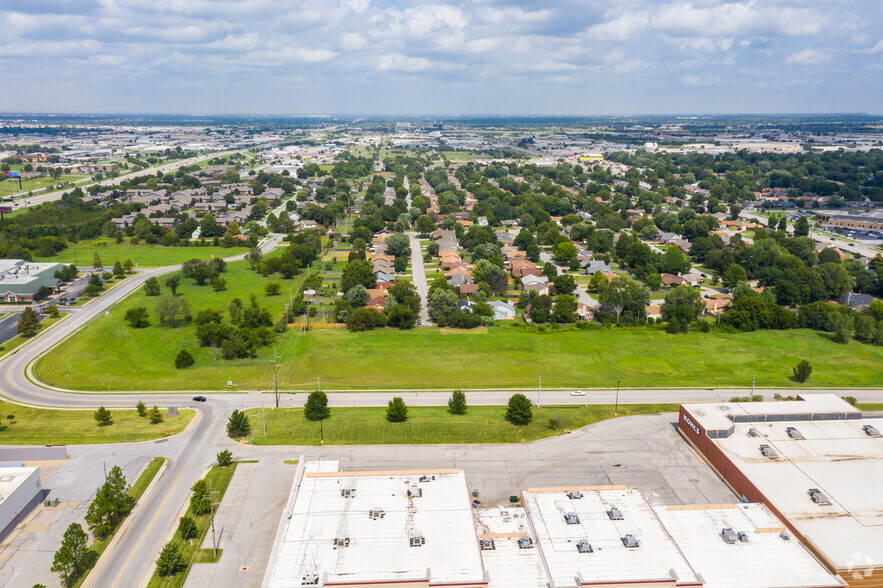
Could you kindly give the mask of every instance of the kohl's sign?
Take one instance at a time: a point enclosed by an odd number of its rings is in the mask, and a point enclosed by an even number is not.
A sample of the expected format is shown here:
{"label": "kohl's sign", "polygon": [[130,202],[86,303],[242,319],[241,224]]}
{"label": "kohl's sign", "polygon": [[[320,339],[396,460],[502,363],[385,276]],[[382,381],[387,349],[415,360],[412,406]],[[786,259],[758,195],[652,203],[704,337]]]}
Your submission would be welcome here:
{"label": "kohl's sign", "polygon": [[684,422],[698,435],[702,434],[701,433],[699,427],[690,419],[686,413],[684,413],[683,418]]}

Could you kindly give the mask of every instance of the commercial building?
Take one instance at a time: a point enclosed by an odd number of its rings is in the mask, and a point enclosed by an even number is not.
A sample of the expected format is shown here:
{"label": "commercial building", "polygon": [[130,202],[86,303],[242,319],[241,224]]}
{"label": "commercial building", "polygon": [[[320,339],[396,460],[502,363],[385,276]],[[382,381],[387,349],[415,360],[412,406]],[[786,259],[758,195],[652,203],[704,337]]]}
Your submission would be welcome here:
{"label": "commercial building", "polygon": [[31,302],[41,287],[47,287],[54,291],[62,282],[54,274],[63,267],[61,263],[36,263],[18,259],[0,259],[0,299],[9,302]]}
{"label": "commercial building", "polygon": [[270,559],[264,587],[285,588],[306,586],[428,588],[437,586],[471,588],[487,587],[487,582],[473,522],[472,505],[463,471],[447,469],[400,471],[341,472],[337,461],[305,463],[295,480]]}
{"label": "commercial building", "polygon": [[784,525],[762,504],[652,507],[638,489],[621,486],[582,486],[526,489],[520,503],[486,508],[470,502],[464,472],[445,469],[405,471],[341,472],[337,461],[301,462],[268,564],[263,588],[298,588],[305,586],[427,588],[438,587],[527,588],[578,588],[592,586],[610,588],[839,588],[846,584],[828,571],[800,541],[786,534]]}
{"label": "commercial building", "polygon": [[833,394],[809,394],[790,402],[691,404],[681,405],[678,427],[682,434],[707,460],[744,500],[763,503],[786,525],[793,537],[803,542],[823,562],[851,586],[883,586],[883,418],[868,416]]}
{"label": "commercial building", "polygon": [[820,224],[825,226],[846,228],[858,230],[868,230],[879,231],[883,230],[883,217],[879,216],[865,215],[848,215],[832,213],[818,212],[816,214]]}
{"label": "commercial building", "polygon": [[8,532],[29,513],[32,508],[42,500],[43,496],[39,472],[39,468],[33,467],[0,467],[0,538],[5,537]]}

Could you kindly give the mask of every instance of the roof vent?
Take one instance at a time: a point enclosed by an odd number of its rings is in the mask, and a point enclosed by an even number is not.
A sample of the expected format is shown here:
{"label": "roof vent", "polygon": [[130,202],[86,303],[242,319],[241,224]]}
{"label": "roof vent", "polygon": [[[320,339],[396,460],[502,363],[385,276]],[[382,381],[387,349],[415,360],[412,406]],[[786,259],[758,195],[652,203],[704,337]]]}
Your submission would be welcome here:
{"label": "roof vent", "polygon": [[571,525],[575,525],[580,523],[579,516],[574,512],[565,513],[564,518],[566,524]]}
{"label": "roof vent", "polygon": [[790,438],[794,439],[801,440],[805,439],[801,432],[794,427],[786,427],[786,432]]}
{"label": "roof vent", "polygon": [[623,516],[620,510],[616,507],[612,507],[611,509],[607,511],[608,517],[612,520],[623,520]]}
{"label": "roof vent", "polygon": [[435,480],[435,475],[431,476],[423,475],[417,480],[420,482],[428,482],[430,481]]}
{"label": "roof vent", "polygon": [[369,518],[372,520],[376,520],[381,519],[385,517],[385,511],[380,508],[376,508],[369,510]]}
{"label": "roof vent", "polygon": [[583,496],[581,492],[577,491],[569,491],[571,492],[567,492],[567,497],[571,499],[581,499]]}
{"label": "roof vent", "polygon": [[778,536],[784,540],[790,540],[790,534],[784,531],[779,534],[780,535]]}
{"label": "roof vent", "polygon": [[748,435],[751,437],[759,437],[760,433],[754,428],[750,428],[748,431]]}
{"label": "roof vent", "polygon": [[319,584],[319,574],[305,574],[301,579],[301,586],[311,586]]}
{"label": "roof vent", "polygon": [[414,535],[409,538],[409,543],[410,547],[419,547],[425,545],[426,542],[424,537],[421,535]]}
{"label": "roof vent", "polygon": [[626,534],[621,540],[623,544],[626,548],[639,548],[639,541],[631,534]]}
{"label": "roof vent", "polygon": [[862,427],[863,431],[870,437],[880,438],[882,436],[880,432],[877,428],[869,424]]}
{"label": "roof vent", "polygon": [[495,550],[495,543],[493,538],[482,538],[480,541],[480,549],[483,551],[490,551]]}
{"label": "roof vent", "polygon": [[335,549],[347,547],[350,545],[350,538],[335,538],[333,541],[333,548]]}
{"label": "roof vent", "polygon": [[587,539],[584,538],[579,540],[577,544],[577,549],[579,553],[593,553],[593,550]]}
{"label": "roof vent", "polygon": [[532,539],[528,536],[524,536],[517,539],[518,543],[519,549],[529,549],[533,547]]}
{"label": "roof vent", "polygon": [[341,496],[345,498],[351,498],[355,497],[356,493],[356,489],[354,488],[342,488],[341,491]]}
{"label": "roof vent", "polygon": [[408,491],[408,497],[413,498],[418,498],[422,497],[422,489],[420,488],[410,488]]}
{"label": "roof vent", "polygon": [[779,459],[779,455],[771,446],[766,444],[760,445],[760,450],[763,456],[772,459]]}
{"label": "roof vent", "polygon": [[737,533],[731,528],[723,528],[721,534],[721,536],[724,541],[729,544],[734,544],[739,537]]}
{"label": "roof vent", "polygon": [[808,494],[814,503],[821,505],[830,505],[831,503],[829,498],[823,493],[817,489],[809,489]]}
{"label": "roof vent", "polygon": [[747,533],[743,531],[739,531],[737,534],[740,542],[749,542],[749,538]]}

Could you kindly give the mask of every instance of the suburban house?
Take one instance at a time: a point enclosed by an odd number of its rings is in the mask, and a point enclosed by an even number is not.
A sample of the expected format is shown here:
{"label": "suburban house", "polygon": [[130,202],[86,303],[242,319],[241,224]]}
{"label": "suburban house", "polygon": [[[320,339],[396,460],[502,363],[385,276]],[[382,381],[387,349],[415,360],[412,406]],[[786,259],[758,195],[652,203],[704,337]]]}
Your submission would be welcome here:
{"label": "suburban house", "polygon": [[592,260],[582,264],[584,268],[584,274],[590,276],[594,274],[599,271],[604,274],[612,273],[612,268],[606,263],[602,260]]}
{"label": "suburban house", "polygon": [[842,296],[839,301],[841,305],[851,308],[860,308],[869,306],[873,300],[873,296],[866,294],[858,294],[849,292]]}
{"label": "suburban house", "polygon": [[547,277],[543,276],[527,275],[522,278],[522,289],[525,291],[534,291],[541,295],[548,295],[550,292],[550,285]]}
{"label": "suburban house", "polygon": [[664,273],[661,275],[663,287],[675,287],[682,284],[686,284],[687,280],[680,276],[668,273]]}
{"label": "suburban house", "polygon": [[514,319],[517,313],[515,307],[510,303],[499,301],[490,301],[489,304],[494,312],[494,320],[510,320]]}

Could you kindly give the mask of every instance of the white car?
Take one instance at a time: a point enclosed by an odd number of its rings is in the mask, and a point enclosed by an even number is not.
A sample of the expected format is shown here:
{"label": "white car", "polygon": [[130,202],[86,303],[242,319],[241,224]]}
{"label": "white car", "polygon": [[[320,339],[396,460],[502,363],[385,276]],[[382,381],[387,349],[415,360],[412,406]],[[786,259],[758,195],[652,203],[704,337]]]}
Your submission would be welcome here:
{"label": "white car", "polygon": [[570,393],[571,396],[585,396],[586,394],[586,392],[582,390],[575,390]]}

